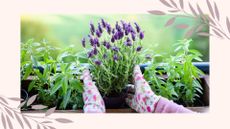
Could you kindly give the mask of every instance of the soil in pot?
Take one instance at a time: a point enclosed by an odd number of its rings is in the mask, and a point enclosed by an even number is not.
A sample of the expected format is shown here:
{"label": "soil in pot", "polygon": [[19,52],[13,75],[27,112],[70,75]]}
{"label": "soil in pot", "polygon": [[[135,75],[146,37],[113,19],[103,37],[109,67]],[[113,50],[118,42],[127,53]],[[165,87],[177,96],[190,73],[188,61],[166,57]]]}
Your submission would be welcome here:
{"label": "soil in pot", "polygon": [[108,96],[104,96],[103,99],[105,103],[105,107],[109,109],[114,109],[123,108],[127,108],[126,101],[125,103],[125,99],[127,96],[127,91],[125,88],[121,93],[117,93],[111,94]]}

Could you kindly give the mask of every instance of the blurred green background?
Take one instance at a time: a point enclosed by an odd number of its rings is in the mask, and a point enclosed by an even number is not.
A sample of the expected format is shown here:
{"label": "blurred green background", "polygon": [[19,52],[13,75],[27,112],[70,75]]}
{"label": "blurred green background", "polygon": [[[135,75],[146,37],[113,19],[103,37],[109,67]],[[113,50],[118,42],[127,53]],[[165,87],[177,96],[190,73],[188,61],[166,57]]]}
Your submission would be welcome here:
{"label": "blurred green background", "polygon": [[[168,27],[165,27],[165,23],[174,16],[171,15],[159,16],[148,14],[116,14],[108,15],[110,14],[102,15],[39,15],[21,15],[21,42],[25,42],[29,39],[33,38],[34,40],[38,42],[44,39],[48,40],[51,45],[62,48],[65,48],[71,45],[75,45],[76,51],[82,51],[83,49],[81,42],[82,37],[86,36],[89,32],[89,25],[90,21],[94,23],[96,27],[98,21],[103,18],[112,25],[115,25],[115,22],[118,21],[123,20],[127,22],[137,22],[145,32],[145,37],[143,42],[143,46],[157,52],[169,54],[173,54],[173,44],[179,40],[184,39],[186,33],[191,27],[197,26],[201,24],[200,20],[188,17],[177,17],[177,18],[174,24]],[[190,47],[198,50],[204,55],[203,58],[204,61],[209,61],[209,38],[196,35],[196,32],[190,37],[194,40]],[[185,29],[180,29],[176,28],[176,24],[184,23],[189,25],[189,28]],[[208,32],[208,26],[204,26],[201,31]]]}

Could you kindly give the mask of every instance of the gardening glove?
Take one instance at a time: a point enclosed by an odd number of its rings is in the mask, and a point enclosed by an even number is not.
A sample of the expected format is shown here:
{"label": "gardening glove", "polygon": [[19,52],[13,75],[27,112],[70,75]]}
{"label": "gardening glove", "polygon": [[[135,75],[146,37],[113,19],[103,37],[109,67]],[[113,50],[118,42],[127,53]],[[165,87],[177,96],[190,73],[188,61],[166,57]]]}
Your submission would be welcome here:
{"label": "gardening glove", "polygon": [[133,78],[134,76],[134,85],[135,91],[134,95],[128,95],[128,97],[126,99],[127,104],[133,109],[141,113],[154,112],[155,109],[158,101],[159,101],[160,97],[160,96],[155,95],[153,91],[151,89],[149,85],[145,79],[144,78],[142,74],[139,66],[137,64],[134,69]]}
{"label": "gardening glove", "polygon": [[83,80],[84,86],[84,90],[83,95],[84,105],[83,109],[85,113],[104,113],[105,111],[105,107],[104,102],[97,88],[92,80],[91,75],[90,77],[90,73],[88,69],[85,69],[82,74],[81,79]]}

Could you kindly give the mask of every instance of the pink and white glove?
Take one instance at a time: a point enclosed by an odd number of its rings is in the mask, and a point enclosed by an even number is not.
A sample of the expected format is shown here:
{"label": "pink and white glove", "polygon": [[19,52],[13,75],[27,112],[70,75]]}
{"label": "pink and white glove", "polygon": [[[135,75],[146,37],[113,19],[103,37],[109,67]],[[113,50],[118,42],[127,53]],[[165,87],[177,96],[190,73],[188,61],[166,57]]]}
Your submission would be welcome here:
{"label": "pink and white glove", "polygon": [[139,66],[137,64],[134,69],[134,74],[133,72],[134,78],[135,94],[130,96],[127,98],[126,99],[127,104],[133,109],[137,111],[137,112],[144,113],[150,113],[155,111],[158,100],[159,102],[160,96],[155,95],[153,91],[151,89],[148,83],[144,78],[142,74]]}
{"label": "pink and white glove", "polygon": [[84,108],[83,106],[84,113],[105,113],[105,107],[104,102],[97,88],[92,80],[91,75],[90,77],[90,73],[88,69],[87,69],[85,70],[84,70],[81,78],[83,79],[84,85],[83,99],[84,101]]}

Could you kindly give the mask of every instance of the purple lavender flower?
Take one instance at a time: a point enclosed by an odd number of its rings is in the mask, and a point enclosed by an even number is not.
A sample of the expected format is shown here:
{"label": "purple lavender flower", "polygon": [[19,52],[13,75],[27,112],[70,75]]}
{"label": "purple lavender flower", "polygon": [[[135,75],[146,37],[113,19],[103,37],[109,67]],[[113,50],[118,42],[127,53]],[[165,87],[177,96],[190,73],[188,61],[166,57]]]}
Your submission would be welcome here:
{"label": "purple lavender flower", "polygon": [[101,33],[99,29],[97,31],[96,29],[96,34],[99,39],[101,37]]}
{"label": "purple lavender flower", "polygon": [[100,23],[98,23],[98,29],[101,34],[103,31],[103,30]]}
{"label": "purple lavender flower", "polygon": [[141,51],[142,47],[140,46],[139,45],[136,49],[137,52]]}
{"label": "purple lavender flower", "polygon": [[129,42],[131,42],[130,38],[128,37],[126,41]]}
{"label": "purple lavender flower", "polygon": [[116,55],[115,53],[113,57],[114,61],[117,61],[118,59],[117,53]]}
{"label": "purple lavender flower", "polygon": [[112,29],[110,25],[110,24],[107,23],[106,25],[106,29],[109,34],[111,34],[111,29]]}
{"label": "purple lavender flower", "polygon": [[113,46],[112,49],[113,51],[118,52],[119,50],[119,48],[115,46]]}
{"label": "purple lavender flower", "polygon": [[117,21],[115,27],[117,31],[122,31],[121,28],[121,27],[118,23]]}
{"label": "purple lavender flower", "polygon": [[94,55],[97,55],[98,51],[96,47],[94,47],[93,52]]}
{"label": "purple lavender flower", "polygon": [[84,38],[82,38],[82,45],[85,49],[86,46],[85,41],[86,43],[86,39]]}
{"label": "purple lavender flower", "polygon": [[132,40],[135,41],[136,34],[135,33],[131,33]]}
{"label": "purple lavender flower", "polygon": [[89,51],[87,54],[89,59],[90,58],[93,57],[94,53],[93,55],[93,51]]}
{"label": "purple lavender flower", "polygon": [[95,29],[94,25],[93,25],[91,21],[90,26],[90,30],[92,35],[94,35]]}
{"label": "purple lavender flower", "polygon": [[103,18],[102,20],[101,18],[102,27],[105,28],[106,28],[106,23]]}
{"label": "purple lavender flower", "polygon": [[107,49],[110,49],[111,46],[109,42],[104,41],[103,44]]}
{"label": "purple lavender flower", "polygon": [[99,66],[103,63],[99,60],[97,59],[96,59],[95,58],[94,63]]}
{"label": "purple lavender flower", "polygon": [[107,57],[107,55],[105,54],[103,54],[103,58],[106,59]]}
{"label": "purple lavender flower", "polygon": [[115,40],[118,40],[119,38],[118,30],[113,36]]}
{"label": "purple lavender flower", "polygon": [[118,31],[118,39],[122,39],[124,35],[124,32],[122,31]]}
{"label": "purple lavender flower", "polygon": [[139,34],[140,30],[140,27],[135,21],[134,25],[135,23],[136,30]]}
{"label": "purple lavender flower", "polygon": [[123,43],[127,46],[132,46],[132,42],[129,37],[128,37],[126,41]]}
{"label": "purple lavender flower", "polygon": [[115,40],[114,36],[112,36],[111,41],[113,44],[115,41]]}
{"label": "purple lavender flower", "polygon": [[92,46],[96,46],[96,44],[99,48],[100,44],[98,38],[94,38],[94,45]]}
{"label": "purple lavender flower", "polygon": [[139,37],[141,40],[144,38],[144,32],[142,32],[144,31],[140,32]]}
{"label": "purple lavender flower", "polygon": [[112,34],[115,34],[115,29],[113,27],[112,32]]}
{"label": "purple lavender flower", "polygon": [[124,21],[121,20],[122,26],[124,31],[126,29],[127,25]]}
{"label": "purple lavender flower", "polygon": [[89,41],[92,47],[93,45],[94,47],[95,42],[94,44],[94,39],[90,34],[89,37]]}
{"label": "purple lavender flower", "polygon": [[132,46],[132,42],[128,42],[126,41],[123,43],[127,46]]}

